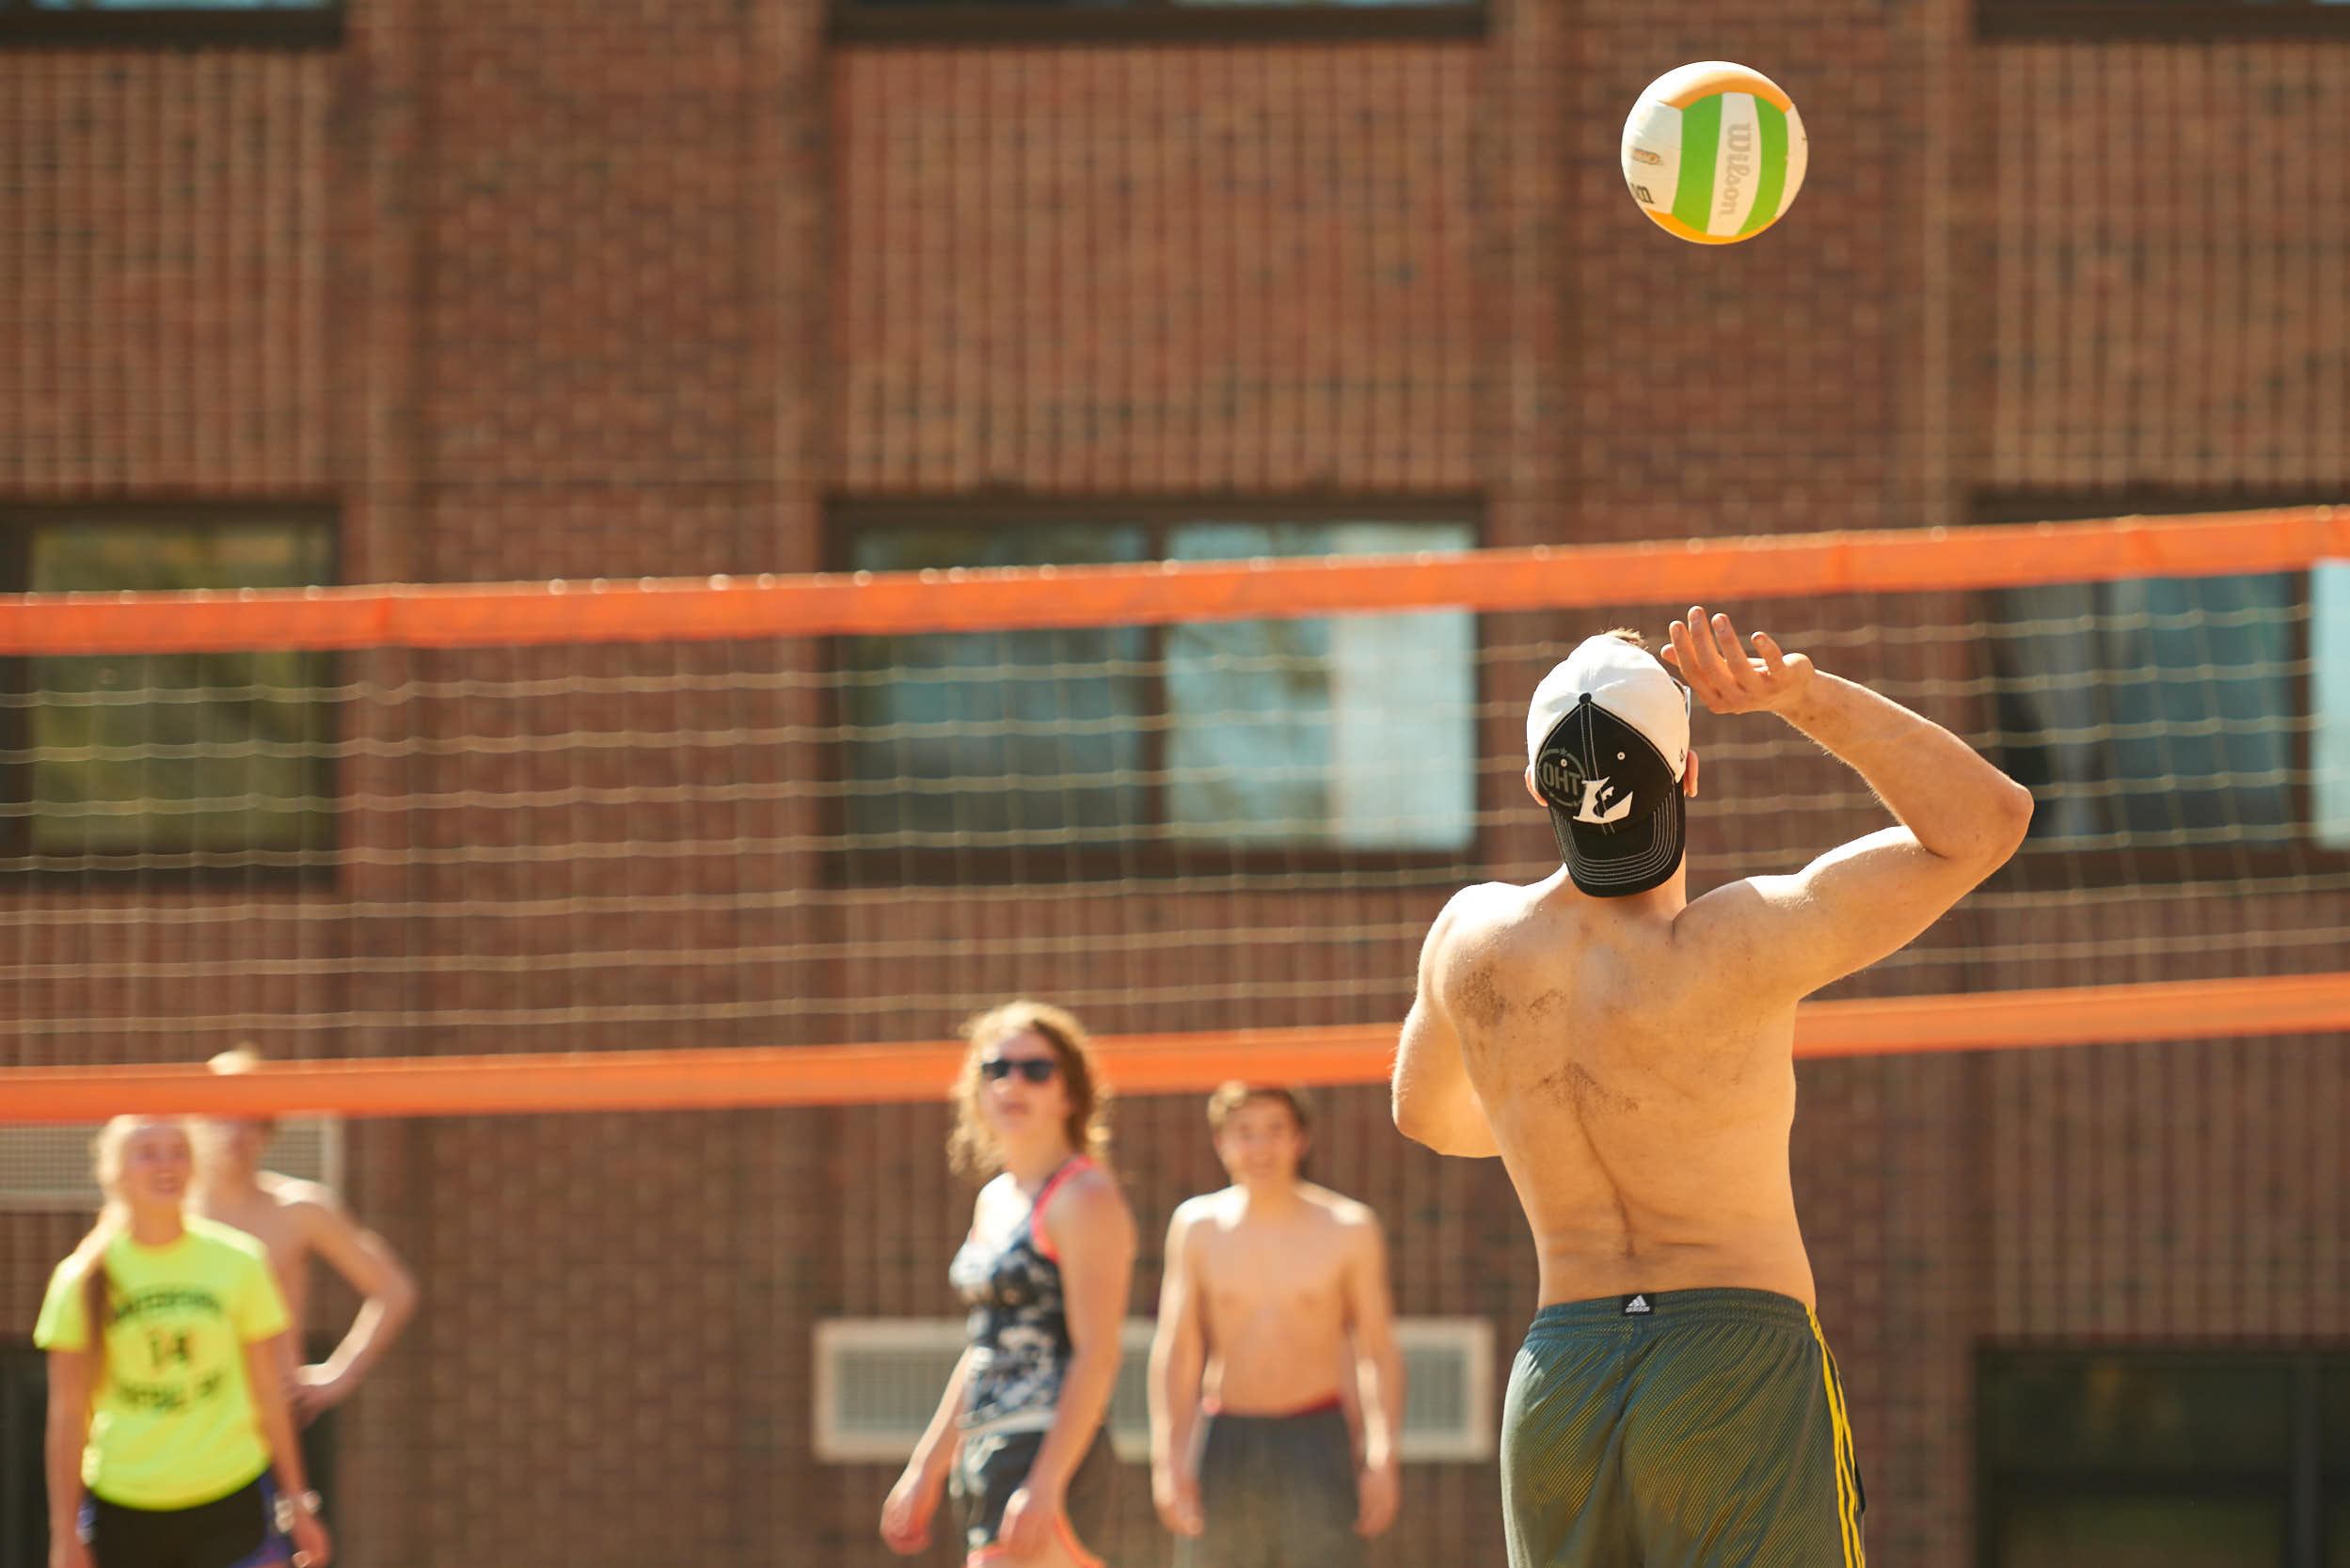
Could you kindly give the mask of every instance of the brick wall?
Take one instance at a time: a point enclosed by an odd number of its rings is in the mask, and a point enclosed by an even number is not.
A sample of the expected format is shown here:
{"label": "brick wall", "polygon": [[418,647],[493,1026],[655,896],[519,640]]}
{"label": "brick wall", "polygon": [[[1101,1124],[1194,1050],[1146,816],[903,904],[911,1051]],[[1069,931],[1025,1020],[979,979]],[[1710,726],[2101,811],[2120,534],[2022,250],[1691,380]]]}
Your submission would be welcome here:
{"label": "brick wall", "polygon": [[[806,569],[823,561],[826,498],[978,492],[1164,496],[1475,493],[1492,543],[1959,521],[1974,490],[2349,484],[2337,157],[2344,47],[1974,46],[1961,4],[1689,5],[1664,17],[1497,0],[1483,41],[1189,46],[825,48],[814,0],[464,7],[356,0],[339,49],[1,52],[0,501],[329,495],[356,579],[462,579]],[[8,983],[14,1016],[91,1016],[92,1035],[11,1047],[9,1060],[185,1058],[276,1016],[348,1014],[348,1028],[273,1045],[349,1053],[768,1042],[775,1007],[811,998],[897,998],[887,1034],[938,1033],[954,996],[1093,988],[1102,1029],[1313,1021],[1237,994],[1278,958],[1250,942],[1162,948],[1151,933],[1199,917],[1271,931],[1330,918],[1316,898],[1040,901],[1022,922],[1123,941],[1115,969],[981,943],[1011,911],[938,892],[803,900],[804,859],[727,853],[729,834],[781,841],[813,827],[805,748],[531,750],[533,734],[664,730],[612,691],[705,657],[659,647],[557,655],[364,655],[350,676],[415,700],[361,706],[373,741],[346,768],[346,879],[330,890],[5,894],[19,960],[55,977]],[[358,1128],[354,1195],[421,1269],[427,1311],[343,1424],[350,1563],[869,1562],[884,1470],[812,1464],[806,1331],[822,1315],[937,1313],[968,1196],[944,1174],[935,1108],[459,1120]],[[1947,1568],[1971,1560],[1968,1354],[1991,1335],[2265,1338],[2344,1334],[2342,1042],[2318,1038],[1806,1065],[1794,1160],[1830,1326],[1850,1381],[1879,1562]],[[2074,901],[2052,892],[1963,911],[1925,940],[1905,989],[2072,982],[2179,975],[2189,934],[2223,973],[2304,967],[2302,935],[2341,927],[2339,895]],[[1760,65],[1802,105],[1816,152],[1806,191],[1772,235],[1722,250],[1665,242],[1624,198],[1612,158],[1625,103],[1664,68],[1710,55]],[[1387,1216],[1405,1312],[1490,1314],[1509,1354],[1533,1291],[1524,1228],[1499,1173],[1402,1146],[1370,1088],[1327,1095],[1318,1173]],[[1135,1300],[1151,1301],[1167,1212],[1214,1177],[1193,1101],[1132,1101],[1119,1156],[1147,1242]],[[1490,1466],[1416,1467],[1380,1564],[1499,1560]],[[1442,890],[1409,886],[1350,902],[1345,917],[1406,932],[1366,947],[1356,1017],[1398,1010],[1415,930]],[[0,1215],[0,1313],[22,1325],[73,1221]],[[1732,843],[1700,821],[1703,864],[1791,852],[1858,819],[1826,810]],[[566,673],[605,683],[485,713],[460,683]],[[1956,679],[1967,651],[1887,640],[1866,673]],[[522,851],[580,842],[706,847],[565,863]],[[719,666],[781,675],[820,669],[821,649],[787,644]],[[1140,1473],[1126,1487],[1125,1561],[1157,1552]],[[960,950],[913,974],[871,944],[915,936]],[[679,894],[728,918],[626,919],[626,904]],[[809,688],[781,681],[756,722],[808,722]],[[1493,617],[1489,641],[1564,636],[1561,617]],[[1766,794],[1816,777],[1800,768],[1707,778]],[[617,809],[597,789],[655,784],[674,800]],[[469,1027],[521,1002],[544,1011],[531,1028]],[[1931,625],[1964,621],[1950,595],[1905,602]],[[108,986],[102,961],[191,979]],[[771,784],[710,807],[694,785]]]}

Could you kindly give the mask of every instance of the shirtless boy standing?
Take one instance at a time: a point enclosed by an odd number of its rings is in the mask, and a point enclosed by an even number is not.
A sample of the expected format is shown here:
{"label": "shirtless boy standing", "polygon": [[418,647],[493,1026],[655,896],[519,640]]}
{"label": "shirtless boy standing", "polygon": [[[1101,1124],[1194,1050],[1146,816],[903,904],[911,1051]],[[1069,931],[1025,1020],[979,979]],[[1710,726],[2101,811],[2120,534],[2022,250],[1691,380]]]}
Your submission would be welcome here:
{"label": "shirtless boy standing", "polygon": [[[364,1298],[349,1330],[326,1363],[288,1369],[295,1418],[304,1428],[347,1399],[393,1341],[415,1310],[419,1291],[411,1276],[389,1243],[357,1223],[332,1189],[260,1168],[260,1161],[275,1128],[270,1120],[208,1118],[197,1124],[197,1179],[188,1212],[248,1233],[264,1245],[294,1328],[284,1338],[297,1354],[307,1322],[311,1259],[323,1259]],[[216,1072],[248,1072],[260,1063],[259,1053],[247,1044],[213,1057],[207,1065]]]}
{"label": "shirtless boy standing", "polygon": [[[1475,885],[1456,895],[1429,930],[1395,1069],[1392,1107],[1400,1130],[1441,1153],[1502,1158],[1537,1243],[1540,1307],[1512,1374],[1503,1418],[1501,1480],[1511,1568],[1860,1568],[1863,1497],[1839,1382],[1815,1313],[1815,1282],[1797,1219],[1789,1167],[1796,1006],[1805,994],[1901,948],[2009,858],[2026,832],[2032,798],[1948,731],[1756,634],[1748,656],[1729,618],[1691,608],[1665,657],[1688,690],[1629,633],[1591,637],[1537,686],[1527,719],[1527,788],[1549,812],[1564,865],[1540,883]],[[1688,689],[1717,714],[1772,713],[1860,774],[1897,822],[1821,855],[1797,873],[1734,880],[1690,900],[1683,855],[1684,800],[1698,792]]]}
{"label": "shirtless boy standing", "polygon": [[[1395,1514],[1404,1386],[1380,1227],[1368,1208],[1297,1177],[1308,1145],[1307,1117],[1297,1097],[1284,1088],[1231,1083],[1217,1090],[1207,1107],[1216,1150],[1232,1185],[1182,1203],[1169,1223],[1160,1312],[1149,1363],[1153,1496],[1162,1519],[1178,1539],[1178,1568],[1340,1568],[1361,1561],[1363,1541],[1385,1530]],[[1358,1465],[1344,1402],[1351,1384],[1359,1400],[1362,1449]]]}

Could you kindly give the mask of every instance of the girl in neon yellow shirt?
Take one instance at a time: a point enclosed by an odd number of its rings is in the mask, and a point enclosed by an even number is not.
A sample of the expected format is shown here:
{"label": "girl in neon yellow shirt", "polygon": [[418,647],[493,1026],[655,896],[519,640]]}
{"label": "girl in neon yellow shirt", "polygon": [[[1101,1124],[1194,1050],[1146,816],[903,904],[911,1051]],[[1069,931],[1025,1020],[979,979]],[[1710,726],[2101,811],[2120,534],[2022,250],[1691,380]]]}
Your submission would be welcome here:
{"label": "girl in neon yellow shirt", "polygon": [[261,1245],[241,1232],[183,1214],[193,1162],[186,1131],[176,1119],[124,1117],[108,1123],[95,1144],[96,1173],[108,1201],[92,1231],[53,1275],[33,1338],[48,1354],[47,1488],[51,1524],[50,1568],[234,1568],[266,1560],[272,1508],[284,1519],[300,1568],[326,1568],[331,1547],[308,1490],[284,1382],[286,1312]]}

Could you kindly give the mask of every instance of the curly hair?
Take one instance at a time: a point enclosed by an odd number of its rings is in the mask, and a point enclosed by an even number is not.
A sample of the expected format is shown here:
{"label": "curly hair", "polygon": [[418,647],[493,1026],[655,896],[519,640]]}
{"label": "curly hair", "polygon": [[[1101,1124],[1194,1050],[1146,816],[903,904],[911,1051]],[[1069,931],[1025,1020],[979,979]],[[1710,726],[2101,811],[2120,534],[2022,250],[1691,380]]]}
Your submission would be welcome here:
{"label": "curly hair", "polygon": [[1072,1013],[1049,1004],[1023,997],[984,1010],[966,1020],[959,1033],[969,1044],[949,1095],[957,1117],[946,1145],[951,1166],[959,1175],[982,1181],[1002,1168],[1001,1153],[980,1110],[980,1063],[989,1049],[1014,1035],[1032,1032],[1046,1042],[1055,1056],[1069,1106],[1062,1129],[1070,1148],[1106,1166],[1109,1142],[1108,1111],[1110,1092],[1101,1079],[1090,1035]]}

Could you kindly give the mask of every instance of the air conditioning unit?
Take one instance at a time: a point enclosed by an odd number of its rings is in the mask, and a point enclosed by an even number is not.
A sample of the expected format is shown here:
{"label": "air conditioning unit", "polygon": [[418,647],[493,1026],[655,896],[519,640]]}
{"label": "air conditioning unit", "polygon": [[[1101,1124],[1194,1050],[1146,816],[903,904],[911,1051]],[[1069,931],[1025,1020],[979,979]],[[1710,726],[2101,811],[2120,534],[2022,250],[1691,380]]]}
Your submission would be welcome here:
{"label": "air conditioning unit", "polygon": [[[962,1319],[861,1319],[823,1320],[814,1330],[815,1375],[814,1445],[818,1459],[832,1463],[902,1463],[920,1437],[966,1344]],[[1496,1443],[1492,1324],[1485,1319],[1407,1317],[1395,1323],[1407,1382],[1400,1456],[1407,1463],[1465,1462],[1491,1458]],[[1123,1355],[1108,1418],[1113,1443],[1121,1459],[1136,1463],[1148,1457],[1147,1354],[1154,1325],[1150,1319],[1129,1319],[1122,1328]]]}

